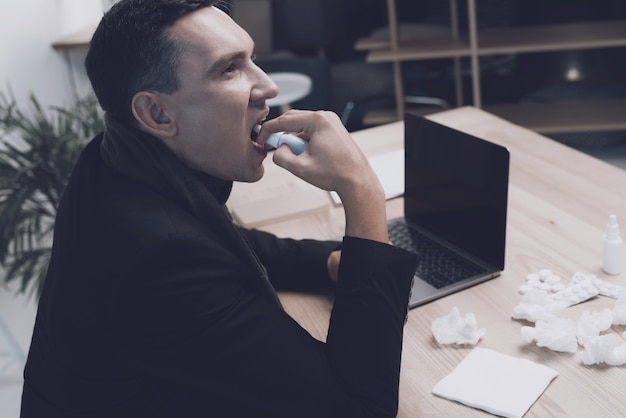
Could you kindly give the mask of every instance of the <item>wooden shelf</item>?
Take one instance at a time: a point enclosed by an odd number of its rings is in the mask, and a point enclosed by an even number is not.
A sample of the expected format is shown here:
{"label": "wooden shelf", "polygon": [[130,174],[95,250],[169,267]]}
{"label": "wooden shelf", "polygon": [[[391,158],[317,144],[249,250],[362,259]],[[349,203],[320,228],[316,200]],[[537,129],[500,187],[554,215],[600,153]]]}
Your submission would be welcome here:
{"label": "wooden shelf", "polygon": [[481,30],[478,35],[478,45],[477,52],[481,55],[553,51],[565,50],[602,48],[626,46],[626,20],[613,21],[591,22],[546,25],[540,26]]}
{"label": "wooden shelf", "polygon": [[354,46],[355,50],[363,51],[380,50],[390,49],[391,45],[390,44],[390,40],[387,38],[361,38],[357,40]]}
{"label": "wooden shelf", "polygon": [[[540,52],[580,49],[586,49],[616,47],[626,47],[626,20],[616,21],[572,23],[525,27],[489,29],[481,30],[478,34],[476,54],[483,55]],[[461,39],[457,40],[444,36],[421,39],[413,37],[400,38],[398,50],[391,50],[389,38],[361,38],[354,47],[360,50],[371,50],[367,57],[367,62],[387,62],[461,57],[471,55],[472,51],[467,40]]]}
{"label": "wooden shelf", "polygon": [[56,41],[51,45],[55,49],[62,49],[75,48],[87,46],[90,42],[93,34],[98,24],[94,24],[81,29],[81,30]]}
{"label": "wooden shelf", "polygon": [[[392,63],[396,88],[396,108],[388,111],[367,112],[363,120],[367,125],[392,121],[402,117],[406,105],[401,62],[445,58],[454,59],[455,85],[457,100],[456,106],[466,105],[463,101],[463,87],[459,58],[468,57],[471,64],[471,77],[473,105],[482,108],[480,57],[489,55],[529,53],[604,48],[626,47],[626,20],[614,20],[486,29],[478,29],[476,13],[476,0],[466,0],[468,9],[468,25],[464,34],[459,31],[458,0],[451,0],[450,34],[443,34],[421,37],[400,31],[395,10],[395,0],[387,0],[389,12],[389,36],[359,39],[354,47],[358,50],[369,50],[366,61],[371,63],[386,62]],[[485,109],[517,124],[543,133],[626,130],[626,99],[608,99],[604,100],[581,100],[569,102],[507,104],[484,106]]]}
{"label": "wooden shelf", "polygon": [[388,49],[371,51],[367,56],[366,60],[371,63],[380,62],[386,62],[446,58],[470,56],[472,51],[467,43],[461,40],[456,40],[450,37],[433,37],[423,41],[400,45],[396,51]]}
{"label": "wooden shelf", "polygon": [[[362,38],[358,39],[354,46],[355,50],[367,51],[380,50],[391,50],[391,42],[388,36],[381,35],[379,36]],[[449,38],[443,34],[418,35],[413,33],[398,33],[398,44],[408,46],[419,42],[423,43],[427,43],[434,38]]]}

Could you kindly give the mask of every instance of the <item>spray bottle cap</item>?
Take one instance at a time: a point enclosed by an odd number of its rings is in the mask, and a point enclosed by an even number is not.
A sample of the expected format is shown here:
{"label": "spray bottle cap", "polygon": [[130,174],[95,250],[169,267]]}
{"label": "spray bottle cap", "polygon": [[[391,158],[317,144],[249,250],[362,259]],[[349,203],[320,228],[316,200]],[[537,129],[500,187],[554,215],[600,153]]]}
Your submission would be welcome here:
{"label": "spray bottle cap", "polygon": [[611,214],[609,217],[609,220],[606,226],[605,232],[605,236],[607,240],[614,240],[619,238],[620,237],[620,233],[619,224],[617,223],[617,219],[615,214]]}

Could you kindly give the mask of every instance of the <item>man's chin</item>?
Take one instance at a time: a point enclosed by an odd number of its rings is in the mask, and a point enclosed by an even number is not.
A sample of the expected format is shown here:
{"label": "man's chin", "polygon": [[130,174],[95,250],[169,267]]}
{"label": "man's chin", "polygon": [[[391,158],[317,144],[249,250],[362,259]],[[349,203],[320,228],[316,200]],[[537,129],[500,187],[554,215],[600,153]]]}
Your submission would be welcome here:
{"label": "man's chin", "polygon": [[257,182],[263,178],[264,174],[264,169],[263,165],[261,165],[256,173],[252,173],[244,178],[239,179],[234,181],[244,183],[253,183]]}
{"label": "man's chin", "polygon": [[260,172],[258,176],[249,182],[252,183],[257,182],[262,179],[264,175],[264,170],[262,166]]}

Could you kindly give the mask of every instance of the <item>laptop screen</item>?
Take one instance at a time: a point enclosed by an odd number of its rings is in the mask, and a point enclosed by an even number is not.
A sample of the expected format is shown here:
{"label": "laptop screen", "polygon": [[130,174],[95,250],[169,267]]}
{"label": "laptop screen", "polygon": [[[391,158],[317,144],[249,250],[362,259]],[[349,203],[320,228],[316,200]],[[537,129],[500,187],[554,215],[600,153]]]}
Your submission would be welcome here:
{"label": "laptop screen", "polygon": [[405,117],[405,217],[409,224],[416,225],[500,269],[504,269],[509,163],[509,153],[506,148],[434,122],[408,112]]}

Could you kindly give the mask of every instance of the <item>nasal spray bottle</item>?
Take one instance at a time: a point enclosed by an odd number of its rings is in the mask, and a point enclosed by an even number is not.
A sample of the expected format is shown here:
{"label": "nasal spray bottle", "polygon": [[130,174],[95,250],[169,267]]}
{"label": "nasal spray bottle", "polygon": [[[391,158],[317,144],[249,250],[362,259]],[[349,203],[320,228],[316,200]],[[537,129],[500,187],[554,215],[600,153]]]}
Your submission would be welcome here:
{"label": "nasal spray bottle", "polygon": [[611,214],[607,223],[603,239],[603,269],[607,274],[616,275],[621,273],[622,261],[622,249],[623,241],[620,235],[619,225],[615,214]]}

